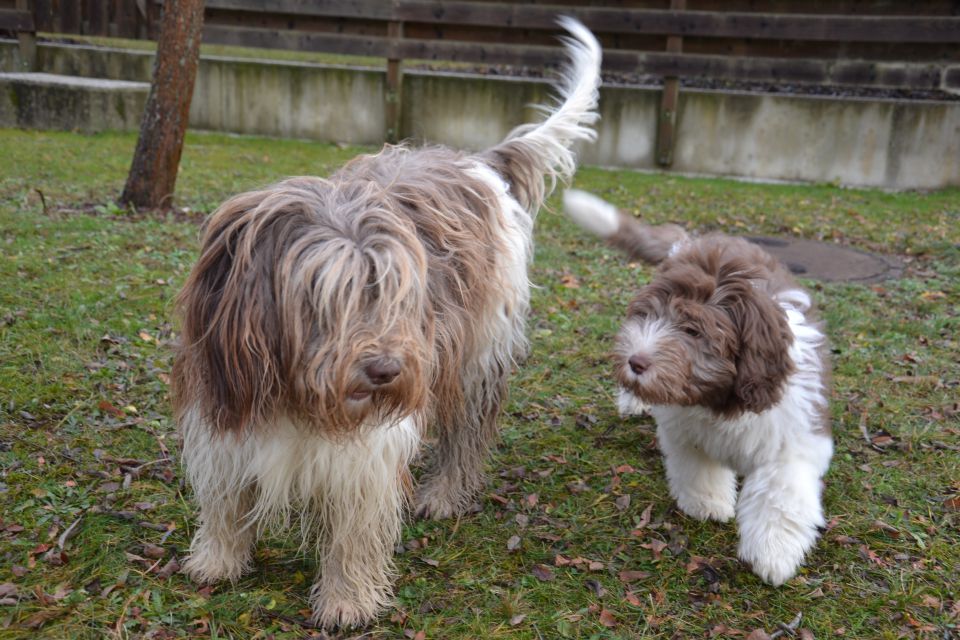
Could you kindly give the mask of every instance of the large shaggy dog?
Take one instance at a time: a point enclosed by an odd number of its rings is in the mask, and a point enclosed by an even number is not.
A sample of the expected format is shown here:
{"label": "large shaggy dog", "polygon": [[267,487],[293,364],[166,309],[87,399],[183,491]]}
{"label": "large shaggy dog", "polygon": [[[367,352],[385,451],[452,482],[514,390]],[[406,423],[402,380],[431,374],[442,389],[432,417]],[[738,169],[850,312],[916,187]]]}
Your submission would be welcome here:
{"label": "large shaggy dog", "polygon": [[[648,410],[655,418],[670,491],[682,511],[695,518],[725,521],[736,516],[740,533],[739,554],[763,580],[777,586],[792,577],[817,538],[824,521],[821,504],[821,478],[827,470],[832,453],[826,392],[825,338],[811,316],[811,299],[781,263],[759,247],[744,240],[715,233],[694,240],[676,225],[646,226],[595,196],[579,191],[565,193],[564,209],[575,222],[636,258],[660,266],[649,285],[642,287],[630,304],[615,346],[615,376],[620,388],[619,406],[624,415]],[[738,498],[737,475],[744,476]]]}
{"label": "large shaggy dog", "polygon": [[416,495],[418,513],[438,519],[463,512],[483,483],[482,467],[497,430],[497,417],[514,358],[525,349],[524,325],[529,303],[528,265],[534,216],[557,180],[567,180],[575,170],[574,142],[593,139],[601,55],[598,43],[580,23],[566,18],[568,65],[558,86],[559,99],[540,124],[521,126],[500,144],[476,156],[441,148],[387,147],[377,155],[358,157],[328,179],[299,177],[229,199],[206,222],[200,255],[177,301],[183,329],[174,367],[175,411],[183,436],[183,460],[199,506],[199,523],[184,570],[199,581],[234,580],[249,568],[254,541],[265,527],[285,527],[296,519],[307,541],[316,541],[321,570],[310,595],[315,621],[324,626],[366,624],[388,603],[391,594],[392,552],[400,532],[405,496],[412,486],[407,466],[419,449],[424,428],[433,428],[438,439],[434,463]]}

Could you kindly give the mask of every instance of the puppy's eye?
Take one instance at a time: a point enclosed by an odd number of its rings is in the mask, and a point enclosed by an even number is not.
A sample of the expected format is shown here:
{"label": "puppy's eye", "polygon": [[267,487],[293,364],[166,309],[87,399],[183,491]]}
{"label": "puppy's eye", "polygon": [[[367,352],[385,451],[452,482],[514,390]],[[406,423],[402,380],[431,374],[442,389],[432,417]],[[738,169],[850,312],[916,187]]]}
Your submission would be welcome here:
{"label": "puppy's eye", "polygon": [[687,326],[689,327],[684,327],[683,331],[689,336],[695,338],[699,338],[701,334],[696,328]]}

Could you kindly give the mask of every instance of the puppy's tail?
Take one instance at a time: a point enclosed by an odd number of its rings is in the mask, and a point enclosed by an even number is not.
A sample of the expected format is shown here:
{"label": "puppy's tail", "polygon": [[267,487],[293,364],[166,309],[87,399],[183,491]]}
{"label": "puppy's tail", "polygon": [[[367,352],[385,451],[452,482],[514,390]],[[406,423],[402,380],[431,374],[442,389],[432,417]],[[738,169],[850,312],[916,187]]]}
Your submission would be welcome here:
{"label": "puppy's tail", "polygon": [[604,239],[609,244],[623,251],[632,258],[655,264],[664,260],[678,244],[685,242],[688,238],[686,231],[678,225],[668,224],[652,226],[642,224],[633,217],[621,211],[611,204],[596,196],[584,191],[570,189],[564,193],[563,204],[566,215],[584,229]]}
{"label": "puppy's tail", "polygon": [[531,215],[535,214],[559,181],[568,181],[576,171],[577,159],[572,147],[577,141],[594,141],[597,133],[590,127],[600,118],[596,111],[599,95],[601,56],[600,45],[590,31],[574,18],[562,16],[558,22],[571,35],[562,37],[569,59],[557,87],[557,104],[553,106],[539,105],[538,109],[546,114],[546,119],[537,124],[528,124],[515,128],[504,141],[486,152],[485,159],[510,185],[511,193]]}

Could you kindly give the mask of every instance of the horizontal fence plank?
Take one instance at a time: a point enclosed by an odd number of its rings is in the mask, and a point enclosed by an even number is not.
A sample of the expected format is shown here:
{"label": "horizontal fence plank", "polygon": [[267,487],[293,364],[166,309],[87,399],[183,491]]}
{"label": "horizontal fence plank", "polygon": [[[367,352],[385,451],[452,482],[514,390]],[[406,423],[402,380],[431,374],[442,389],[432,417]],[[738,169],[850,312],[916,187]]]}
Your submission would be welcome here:
{"label": "horizontal fence plank", "polygon": [[792,83],[908,89],[937,89],[941,87],[944,71],[943,65],[878,62],[855,60],[839,60],[738,57],[707,55],[652,53],[614,51],[605,53],[605,66],[612,70],[657,76],[706,77],[751,82]]}
{"label": "horizontal fence plank", "polygon": [[[643,76],[666,76],[710,78],[752,82],[792,83],[908,89],[940,89],[943,83],[945,65],[842,60],[740,57],[732,56],[635,52],[607,50],[604,59],[604,69]],[[208,25],[204,29],[204,42],[259,48],[273,48],[412,60],[443,61],[536,67],[557,66],[564,58],[563,50],[558,47],[446,41],[407,38],[397,39],[325,33]]]}
{"label": "horizontal fence plank", "polygon": [[397,19],[414,22],[539,29],[556,29],[557,15],[574,15],[590,28],[601,33],[629,33],[757,39],[781,39],[831,41],[960,43],[960,16],[861,16],[746,13],[633,9],[615,9],[596,7],[577,8],[540,5],[497,4],[476,2],[422,2],[401,0],[396,12]]}
{"label": "horizontal fence plank", "polygon": [[[261,0],[206,0],[205,9],[246,11],[258,13],[322,17],[335,17],[369,19],[390,20],[394,19],[394,10],[391,3],[387,0],[274,0],[268,3]],[[163,0],[154,0],[159,3]]]}
{"label": "horizontal fence plank", "polygon": [[34,31],[34,22],[32,14],[28,12],[16,10],[0,9],[0,29],[12,31]]}
{"label": "horizontal fence plank", "polygon": [[479,2],[445,2],[414,0],[400,0],[396,5],[380,0],[351,0],[343,3],[332,0],[280,0],[266,4],[257,0],[207,0],[206,7],[210,9],[247,11],[257,13],[391,20],[428,23],[530,29],[556,30],[558,15],[574,15],[590,28],[601,33],[626,33],[756,39],[812,40],[817,41],[960,43],[960,17],[956,16],[870,15],[794,14],[627,9]]}
{"label": "horizontal fence plank", "polygon": [[320,32],[284,31],[273,29],[259,29],[244,27],[229,27],[214,25],[204,25],[203,42],[216,44],[269,49],[280,49],[377,57],[393,57],[395,46],[393,42],[386,38],[359,36],[351,36]]}

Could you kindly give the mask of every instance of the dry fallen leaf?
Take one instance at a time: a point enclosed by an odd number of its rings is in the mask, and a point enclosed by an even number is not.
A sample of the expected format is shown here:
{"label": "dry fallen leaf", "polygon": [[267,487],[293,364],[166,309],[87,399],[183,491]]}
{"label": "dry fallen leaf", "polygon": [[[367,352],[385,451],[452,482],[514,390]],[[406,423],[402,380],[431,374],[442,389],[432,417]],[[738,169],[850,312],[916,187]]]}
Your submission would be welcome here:
{"label": "dry fallen leaf", "polygon": [[609,610],[604,608],[601,611],[599,616],[601,624],[606,627],[611,628],[617,626],[617,621],[614,613]]}
{"label": "dry fallen leaf", "polygon": [[552,581],[555,577],[552,570],[549,566],[542,564],[536,564],[531,571],[531,572],[535,577],[542,581]]}
{"label": "dry fallen leaf", "polygon": [[631,570],[625,570],[619,572],[618,576],[621,582],[626,583],[630,583],[639,580],[647,579],[651,574],[645,571]]}

